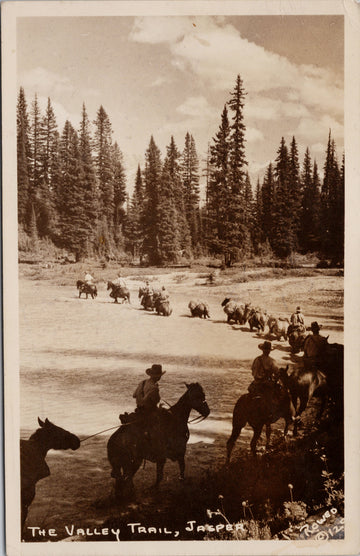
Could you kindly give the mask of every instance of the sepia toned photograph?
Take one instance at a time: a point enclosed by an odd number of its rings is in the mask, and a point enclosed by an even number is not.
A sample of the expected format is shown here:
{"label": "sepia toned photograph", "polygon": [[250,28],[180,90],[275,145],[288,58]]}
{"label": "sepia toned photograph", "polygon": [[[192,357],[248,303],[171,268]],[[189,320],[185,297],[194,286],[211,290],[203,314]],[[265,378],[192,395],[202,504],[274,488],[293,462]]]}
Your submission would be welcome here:
{"label": "sepia toned photograph", "polygon": [[351,1],[270,3],[249,7],[248,2],[9,2],[2,5],[3,55],[3,128],[5,473],[7,554],[164,554],[357,554],[360,549],[358,527],[358,421],[359,361],[353,314],[358,308],[357,254],[352,255],[358,237],[356,208],[358,204],[359,88],[350,79],[359,41],[353,40],[354,29],[360,31],[359,5]]}

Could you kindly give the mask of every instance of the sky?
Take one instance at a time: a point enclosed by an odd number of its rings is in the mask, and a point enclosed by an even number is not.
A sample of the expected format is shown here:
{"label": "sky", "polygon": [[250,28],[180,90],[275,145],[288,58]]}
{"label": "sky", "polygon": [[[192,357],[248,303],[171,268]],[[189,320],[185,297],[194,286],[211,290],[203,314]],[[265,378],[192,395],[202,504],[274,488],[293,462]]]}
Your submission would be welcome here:
{"label": "sky", "polygon": [[329,130],[336,143],[339,161],[342,156],[344,145],[343,117],[344,113],[344,25],[343,16],[266,16],[66,17],[20,17],[17,21],[17,69],[18,87],[23,86],[29,108],[36,92],[43,111],[49,96],[53,105],[60,133],[67,118],[78,129],[84,101],[90,120],[94,120],[101,104],[111,119],[113,135],[123,153],[129,191],[133,188],[137,165],[144,167],[145,153],[152,134],[164,157],[172,135],[180,151],[183,147],[187,131],[194,136],[201,167],[205,166],[207,148],[219,127],[222,110],[234,87],[237,75],[241,76],[246,94],[244,113],[246,129],[246,153],[249,173],[254,187],[270,162],[274,161],[282,136],[289,146],[293,135],[297,140],[301,164],[307,146],[322,171]]}

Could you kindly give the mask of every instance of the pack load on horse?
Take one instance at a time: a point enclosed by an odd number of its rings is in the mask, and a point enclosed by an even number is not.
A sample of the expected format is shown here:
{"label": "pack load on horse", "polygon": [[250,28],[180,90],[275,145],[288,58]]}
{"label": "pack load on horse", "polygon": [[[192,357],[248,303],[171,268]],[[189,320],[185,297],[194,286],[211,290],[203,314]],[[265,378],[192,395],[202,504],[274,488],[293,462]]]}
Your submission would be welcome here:
{"label": "pack load on horse", "polygon": [[251,304],[249,303],[245,304],[245,305],[233,300],[229,297],[226,297],[221,304],[225,313],[227,316],[227,321],[229,324],[232,320],[237,324],[241,325],[245,324],[247,320],[251,310]]}
{"label": "pack load on horse", "polygon": [[172,308],[170,304],[169,295],[166,290],[165,286],[163,286],[159,294],[159,295],[154,296],[154,303],[156,312],[160,315],[166,316],[170,316],[172,313]]}
{"label": "pack load on horse", "polygon": [[287,318],[279,317],[277,318],[271,315],[268,320],[269,335],[274,335],[279,342],[282,336],[287,341],[287,333],[290,322]]}
{"label": "pack load on horse", "polygon": [[191,300],[188,305],[189,310],[190,308],[191,316],[194,317],[203,318],[205,319],[210,317],[208,304],[204,302],[196,301]]}
{"label": "pack load on horse", "polygon": [[41,479],[50,475],[50,470],[45,460],[48,450],[52,449],[57,450],[64,450],[68,449],[77,450],[80,446],[80,441],[78,437],[64,429],[57,426],[50,422],[47,418],[43,421],[38,417],[39,428],[32,434],[28,440],[20,440],[21,476],[21,526],[23,530],[29,507],[35,496],[35,485]]}
{"label": "pack load on horse", "polygon": [[86,299],[88,299],[88,295],[91,295],[92,299],[93,299],[97,297],[97,289],[96,285],[90,283],[86,283],[86,282],[82,280],[78,280],[76,283],[76,286],[79,292],[79,297],[80,299],[82,293],[86,295]]}
{"label": "pack load on horse", "polygon": [[248,322],[250,327],[251,332],[255,327],[258,333],[265,331],[265,328],[268,323],[268,318],[267,311],[257,307],[250,310],[248,318]]}
{"label": "pack load on horse", "polygon": [[270,447],[271,424],[283,417],[285,421],[284,437],[286,436],[290,423],[295,419],[295,410],[292,403],[289,391],[284,383],[283,379],[288,369],[278,369],[275,360],[268,355],[273,348],[270,341],[266,341],[258,346],[264,353],[255,359],[252,365],[252,372],[254,379],[248,389],[248,393],[241,396],[235,406],[233,414],[233,428],[232,433],[227,443],[227,462],[229,462],[233,447],[244,426],[248,423],[252,426],[254,433],[251,443],[252,454],[256,455],[256,445],[265,424],[266,426],[266,449]]}
{"label": "pack load on horse", "polygon": [[[151,404],[152,409],[148,410],[139,408],[131,415],[120,416],[125,423],[110,438],[107,446],[108,458],[112,468],[111,476],[115,479],[115,497],[122,497],[129,489],[133,490],[133,478],[143,460],[155,461],[157,466],[155,487],[159,485],[163,477],[163,469],[167,458],[178,462],[180,471],[180,479],[184,480],[186,446],[189,438],[188,419],[192,409],[197,410],[203,420],[209,415],[210,411],[206,401],[204,391],[199,383],[186,384],[186,391],[175,404],[168,409],[160,408],[154,406],[154,401],[158,399],[156,389],[150,390]],[[147,372],[151,379],[159,379],[164,373],[160,365],[153,365]],[[141,382],[136,391],[137,401],[147,397],[145,392],[146,380],[143,387]]]}

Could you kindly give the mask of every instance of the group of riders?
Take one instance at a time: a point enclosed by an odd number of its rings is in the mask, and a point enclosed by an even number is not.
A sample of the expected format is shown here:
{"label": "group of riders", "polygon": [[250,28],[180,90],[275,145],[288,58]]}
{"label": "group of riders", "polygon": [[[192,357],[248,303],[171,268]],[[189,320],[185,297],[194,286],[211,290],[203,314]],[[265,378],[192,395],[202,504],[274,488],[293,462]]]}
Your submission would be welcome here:
{"label": "group of riders", "polygon": [[[154,296],[155,292],[154,288],[151,286],[149,281],[147,280],[142,290],[141,304],[144,305],[145,298],[150,296]],[[119,271],[116,278],[112,282],[113,285],[123,289],[127,287],[126,281],[122,276],[121,272]],[[156,292],[157,298],[160,302],[164,302],[169,301],[169,295],[164,285],[159,292]],[[84,274],[84,284],[90,286],[94,286],[94,278],[87,269]]]}
{"label": "group of riders", "polygon": [[[146,369],[147,379],[141,381],[134,392],[133,397],[136,401],[136,408],[134,412],[121,414],[119,417],[123,425],[131,423],[135,424],[141,433],[148,450],[157,454],[166,448],[159,445],[159,429],[161,422],[166,421],[166,410],[159,406],[160,399],[159,382],[165,372],[160,364],[153,364],[150,368]],[[250,395],[254,397],[263,397],[272,400],[281,395],[282,387],[279,381],[280,372],[276,362],[269,354],[275,349],[270,341],[267,340],[257,346],[263,353],[254,359],[251,367],[253,380],[248,389]],[[303,366],[305,370],[319,370],[319,364],[327,346],[327,339],[320,334],[321,328],[317,322],[312,322],[310,328],[311,332],[305,337],[303,349]],[[298,305],[290,318],[288,333],[295,332],[306,333],[305,319]],[[160,301],[169,301],[169,296],[164,286],[160,291],[155,291],[148,280],[142,290],[142,305],[147,297],[157,295]],[[113,284],[122,288],[127,288],[126,282],[119,271]],[[94,285],[94,279],[87,270],[84,280],[87,285]]]}
{"label": "group of riders", "polygon": [[[141,381],[137,387],[133,395],[136,401],[136,408],[134,412],[122,414],[119,417],[123,425],[135,423],[144,436],[144,440],[149,450],[154,453],[164,450],[164,446],[159,446],[159,428],[166,418],[166,410],[158,405],[160,401],[159,382],[165,372],[160,364],[153,364],[150,368],[146,369],[147,379]],[[267,399],[270,403],[282,395],[283,387],[279,381],[280,371],[276,362],[269,354],[276,348],[267,340],[257,346],[263,353],[255,358],[251,366],[253,380],[248,389],[250,395],[254,397],[262,397]],[[320,335],[320,325],[316,322],[312,322],[310,328],[311,332],[307,335],[304,345],[303,365],[306,370],[318,370],[321,359],[327,344],[327,338]],[[290,318],[294,330],[298,327],[306,330],[304,317],[299,306]]]}

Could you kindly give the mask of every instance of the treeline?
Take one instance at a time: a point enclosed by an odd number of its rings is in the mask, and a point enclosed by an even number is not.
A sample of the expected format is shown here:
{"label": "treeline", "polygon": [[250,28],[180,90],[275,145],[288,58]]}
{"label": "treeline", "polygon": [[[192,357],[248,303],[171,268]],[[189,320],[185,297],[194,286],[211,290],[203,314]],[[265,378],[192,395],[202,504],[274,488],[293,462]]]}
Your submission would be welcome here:
{"label": "treeline", "polygon": [[84,104],[77,130],[67,120],[60,135],[50,98],[44,115],[40,110],[36,94],[29,111],[23,88],[19,91],[17,109],[17,145],[18,217],[19,227],[31,238],[48,238],[56,245],[73,253],[78,260],[86,256],[112,256],[124,251],[151,264],[165,264],[206,254],[218,254],[229,265],[243,257],[271,250],[279,257],[285,257],[295,251],[316,252],[337,262],[343,261],[344,209],[344,158],[339,169],[335,144],[329,133],[323,182],[319,177],[316,162],[312,162],[307,148],[301,169],[295,137],[288,149],[282,137],[276,160],[269,165],[262,183],[253,191],[248,172],[245,150],[245,127],[243,116],[245,92],[239,75],[229,100],[224,107],[218,132],[210,143],[206,166],[206,202],[200,207],[199,183],[200,179],[199,161],[193,136],[186,133],[183,150],[179,151],[172,136],[163,158],[152,136],[145,154],[145,168],[138,167],[132,197],[128,196],[123,155],[117,143],[112,141],[112,125],[104,109],[101,105],[91,126]]}
{"label": "treeline", "polygon": [[258,179],[255,193],[251,186],[245,153],[245,128],[243,117],[245,94],[242,81],[238,75],[235,87],[222,113],[219,129],[209,148],[207,171],[207,191],[205,231],[207,245],[211,252],[224,256],[224,263],[230,264],[252,253],[259,254],[270,248],[279,257],[284,258],[297,251],[304,253],[317,252],[322,256],[329,258],[335,263],[343,263],[344,235],[344,155],[340,168],[337,159],[335,142],[329,133],[324,170],[324,178],[321,184],[316,161],[312,161],[307,147],[303,163],[300,167],[297,143],[293,136],[289,149],[283,137],[278,148],[276,159],[268,165],[262,184]]}

